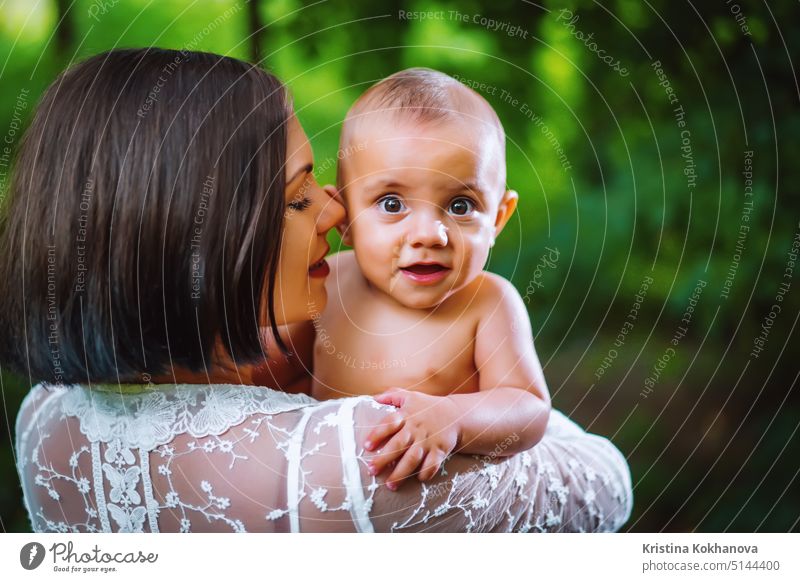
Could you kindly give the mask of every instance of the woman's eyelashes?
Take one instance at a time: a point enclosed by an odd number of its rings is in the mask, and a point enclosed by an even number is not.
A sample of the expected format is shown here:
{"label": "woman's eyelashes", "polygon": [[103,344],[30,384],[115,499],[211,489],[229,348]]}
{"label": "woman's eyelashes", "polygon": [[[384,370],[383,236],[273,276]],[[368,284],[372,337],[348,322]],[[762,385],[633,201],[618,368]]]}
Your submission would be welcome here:
{"label": "woman's eyelashes", "polygon": [[290,209],[297,211],[302,211],[310,207],[312,203],[312,199],[304,195],[304,197],[290,201],[287,205]]}
{"label": "woman's eyelashes", "polygon": [[292,201],[287,204],[288,207],[296,211],[302,211],[310,207],[313,201],[308,195],[309,189],[314,183],[314,175],[310,170],[306,175],[300,187],[294,196]]}

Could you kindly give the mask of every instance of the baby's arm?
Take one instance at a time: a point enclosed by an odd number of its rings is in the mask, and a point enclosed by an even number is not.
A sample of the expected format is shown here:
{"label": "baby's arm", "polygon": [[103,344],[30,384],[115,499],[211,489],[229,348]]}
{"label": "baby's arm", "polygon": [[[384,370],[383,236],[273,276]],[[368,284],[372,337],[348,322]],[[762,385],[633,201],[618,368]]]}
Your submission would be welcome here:
{"label": "baby's arm", "polygon": [[459,428],[459,443],[456,452],[507,456],[531,448],[541,440],[546,428],[550,411],[550,396],[535,348],[529,318],[522,299],[512,284],[499,276],[486,274],[483,282],[484,312],[477,328],[475,344],[475,362],[479,375],[479,392],[468,394],[454,394],[449,397],[458,408]]}

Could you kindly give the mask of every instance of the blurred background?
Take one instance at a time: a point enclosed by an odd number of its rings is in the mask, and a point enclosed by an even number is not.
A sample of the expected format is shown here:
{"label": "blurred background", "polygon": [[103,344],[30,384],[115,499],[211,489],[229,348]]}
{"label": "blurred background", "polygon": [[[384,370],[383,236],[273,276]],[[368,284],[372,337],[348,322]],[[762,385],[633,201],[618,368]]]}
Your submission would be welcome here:
{"label": "blurred background", "polygon": [[[626,531],[798,531],[800,500],[798,493],[798,317],[800,313],[800,197],[800,92],[795,65],[800,62],[800,11],[796,2],[627,0],[572,1],[406,2],[263,0],[0,0],[0,196],[5,197],[14,148],[44,88],[69,64],[110,48],[150,46],[210,51],[260,63],[289,84],[300,119],[312,141],[320,183],[334,182],[339,126],[350,103],[373,82],[400,69],[416,65],[439,69],[475,88],[495,107],[507,131],[508,185],[521,193],[519,211],[495,245],[489,268],[513,281],[526,301],[554,405],[590,431],[609,437],[627,457],[633,474],[635,509]],[[15,470],[12,442],[15,413],[30,384],[2,369],[3,414],[0,423],[0,531],[30,531]]]}

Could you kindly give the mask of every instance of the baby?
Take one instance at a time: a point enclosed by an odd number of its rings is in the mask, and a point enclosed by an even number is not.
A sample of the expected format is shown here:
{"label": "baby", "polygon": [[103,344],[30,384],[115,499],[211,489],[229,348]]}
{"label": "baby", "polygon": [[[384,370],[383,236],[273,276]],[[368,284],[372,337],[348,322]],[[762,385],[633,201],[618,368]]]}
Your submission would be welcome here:
{"label": "baby", "polygon": [[392,490],[414,473],[423,481],[433,477],[451,452],[509,456],[534,446],[545,432],[550,410],[549,394],[534,346],[529,320],[521,297],[510,282],[483,269],[494,241],[515,211],[518,195],[505,188],[505,133],[495,112],[480,95],[443,73],[417,68],[398,72],[368,89],[347,113],[341,137],[338,189],[349,218],[341,230],[343,242],[354,249],[329,257],[328,302],[324,312],[312,315],[315,335],[311,395],[319,400],[355,395],[374,395],[378,401],[398,409],[362,443],[367,450],[380,450],[369,468],[373,476],[392,468],[386,483]]}

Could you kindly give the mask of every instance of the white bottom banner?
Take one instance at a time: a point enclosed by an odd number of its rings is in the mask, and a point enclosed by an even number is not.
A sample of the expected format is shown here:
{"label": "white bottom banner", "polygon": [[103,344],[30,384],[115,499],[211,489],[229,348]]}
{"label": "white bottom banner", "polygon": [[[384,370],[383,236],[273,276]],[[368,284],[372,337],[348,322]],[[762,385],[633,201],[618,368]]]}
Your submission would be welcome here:
{"label": "white bottom banner", "polygon": [[560,580],[732,580],[743,581],[800,580],[798,565],[799,534],[557,534],[533,535],[501,534],[388,534],[384,535],[324,534],[192,534],[5,534],[0,537],[0,570],[3,580],[74,580],[87,578],[120,581],[144,579],[222,581],[253,578],[287,581],[345,581],[378,580],[382,582],[463,578],[467,580],[538,580],[551,577]]}

